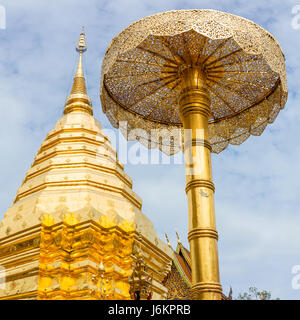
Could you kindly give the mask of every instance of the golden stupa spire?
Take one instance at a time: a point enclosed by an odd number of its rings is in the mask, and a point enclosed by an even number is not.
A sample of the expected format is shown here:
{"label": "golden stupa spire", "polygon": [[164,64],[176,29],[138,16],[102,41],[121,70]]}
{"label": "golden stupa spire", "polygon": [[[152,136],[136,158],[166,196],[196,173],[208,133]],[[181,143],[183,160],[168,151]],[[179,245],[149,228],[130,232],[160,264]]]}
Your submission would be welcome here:
{"label": "golden stupa spire", "polygon": [[83,53],[88,49],[86,44],[84,28],[83,27],[81,32],[79,40],[76,47],[76,50],[79,54],[79,59],[75,76],[73,82],[71,92],[66,101],[64,112],[66,114],[75,111],[83,111],[88,113],[92,115],[93,114],[91,100],[87,93],[84,74],[83,69],[82,57]]}

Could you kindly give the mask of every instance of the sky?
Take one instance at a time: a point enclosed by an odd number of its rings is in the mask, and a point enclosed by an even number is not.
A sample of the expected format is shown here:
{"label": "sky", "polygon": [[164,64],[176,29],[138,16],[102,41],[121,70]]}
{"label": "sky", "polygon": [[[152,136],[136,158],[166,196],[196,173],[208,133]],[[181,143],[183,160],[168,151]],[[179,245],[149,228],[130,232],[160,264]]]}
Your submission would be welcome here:
{"label": "sky", "polygon": [[[215,198],[221,283],[226,295],[232,285],[234,297],[254,285],[258,289],[271,291],[273,298],[288,299],[300,299],[300,291],[292,288],[292,267],[300,264],[300,181],[299,114],[300,29],[295,28],[295,16],[291,9],[300,4],[300,0],[241,1],[209,0],[141,0],[79,0],[42,1],[38,0],[0,0],[0,4],[6,10],[6,29],[0,29],[0,111],[1,115],[0,140],[0,219],[12,203],[16,193],[42,142],[62,113],[65,100],[70,91],[77,58],[74,48],[83,24],[85,26],[88,49],[84,61],[89,94],[92,98],[95,116],[101,123],[103,128],[112,129],[101,107],[99,96],[101,62],[106,49],[112,38],[131,23],[150,14],[177,9],[214,9],[240,15],[253,21],[270,31],[279,42],[285,55],[288,75],[289,98],[285,108],[279,114],[275,122],[269,126],[260,137],[251,137],[239,146],[230,146],[218,155],[212,154],[213,173],[216,190]],[[166,231],[175,249],[177,243],[175,229],[177,229],[183,243],[188,248],[187,202],[184,190],[185,180],[183,164],[137,165],[127,164],[124,169],[133,180],[133,190],[143,199],[143,211],[152,221],[161,239]]]}

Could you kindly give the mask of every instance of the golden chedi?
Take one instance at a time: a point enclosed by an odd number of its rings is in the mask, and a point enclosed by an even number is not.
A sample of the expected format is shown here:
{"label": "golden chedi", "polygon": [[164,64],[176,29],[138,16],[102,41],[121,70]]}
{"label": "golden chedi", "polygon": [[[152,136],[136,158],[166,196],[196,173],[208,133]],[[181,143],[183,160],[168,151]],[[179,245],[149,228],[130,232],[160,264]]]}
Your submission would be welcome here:
{"label": "golden chedi", "polygon": [[0,224],[0,265],[5,268],[6,280],[4,288],[0,288],[0,299],[130,299],[133,268],[137,260],[142,258],[147,266],[147,279],[151,279],[151,299],[160,299],[167,296],[167,289],[163,284],[172,260],[173,252],[167,245],[158,238],[151,222],[141,211],[143,201],[132,191],[132,181],[126,174],[107,136],[103,134],[100,123],[94,118],[91,101],[87,93],[82,64],[82,55],[87,48],[83,31],[76,49],[79,53],[79,61],[71,92],[66,102],[63,117],[59,119],[42,144],[18,191],[13,204],[7,211]]}

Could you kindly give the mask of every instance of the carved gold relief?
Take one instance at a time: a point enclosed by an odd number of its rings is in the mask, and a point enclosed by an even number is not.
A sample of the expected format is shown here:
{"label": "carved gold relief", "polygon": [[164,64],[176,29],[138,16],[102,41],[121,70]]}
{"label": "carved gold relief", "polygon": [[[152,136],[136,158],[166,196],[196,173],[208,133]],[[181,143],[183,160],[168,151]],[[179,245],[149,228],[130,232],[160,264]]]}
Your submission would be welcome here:
{"label": "carved gold relief", "polygon": [[[133,234],[125,230],[120,227],[112,226],[106,218],[102,220],[103,225],[96,223],[92,223],[87,225],[81,230],[78,224],[68,225],[66,221],[73,223],[77,219],[70,215],[59,227],[55,225],[51,227],[47,226],[42,227],[40,262],[39,291],[39,299],[101,299],[108,298],[129,299],[129,287],[127,278],[130,273],[132,261],[131,257],[133,242]],[[99,265],[100,261],[105,264],[106,268],[105,279],[99,278],[98,270],[95,266]],[[106,293],[99,294],[100,290],[100,284],[104,288],[103,280],[109,280],[105,283]],[[107,295],[111,290],[111,286],[109,290],[108,282],[115,287],[114,295]],[[57,290],[53,290],[53,279],[57,279],[58,286]],[[59,228],[55,231],[54,232],[54,228]]]}

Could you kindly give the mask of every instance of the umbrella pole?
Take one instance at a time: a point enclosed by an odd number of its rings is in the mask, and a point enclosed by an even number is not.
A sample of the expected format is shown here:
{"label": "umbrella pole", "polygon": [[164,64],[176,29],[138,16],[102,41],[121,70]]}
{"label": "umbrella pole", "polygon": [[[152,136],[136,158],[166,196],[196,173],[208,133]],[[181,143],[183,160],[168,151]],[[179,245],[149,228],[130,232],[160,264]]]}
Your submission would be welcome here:
{"label": "umbrella pole", "polygon": [[222,288],[220,284],[217,245],[218,234],[216,228],[214,206],[214,185],[212,181],[211,150],[211,146],[208,137],[208,122],[211,110],[210,107],[210,96],[206,86],[206,82],[205,77],[200,67],[190,67],[182,72],[182,89],[179,100],[179,105],[181,118],[184,128],[184,149],[186,180],[186,192],[188,200],[189,224],[189,228],[188,239],[190,244],[192,267],[192,293],[193,299],[200,300],[221,300]]}

